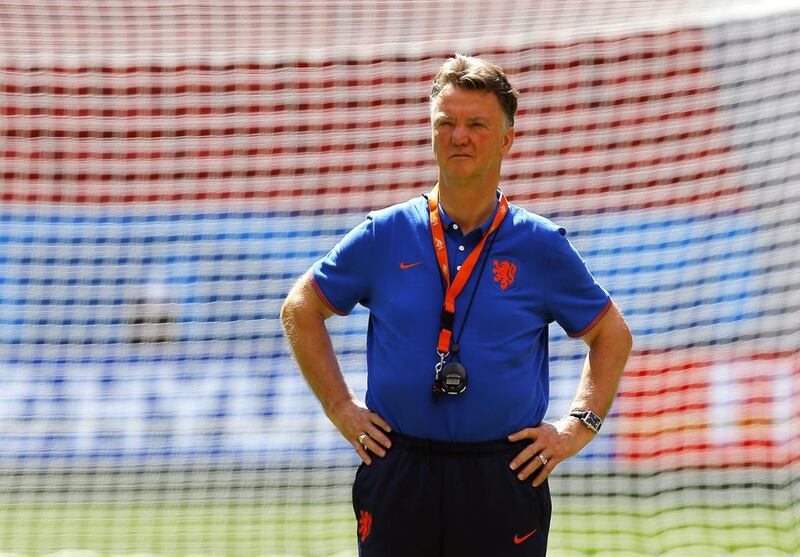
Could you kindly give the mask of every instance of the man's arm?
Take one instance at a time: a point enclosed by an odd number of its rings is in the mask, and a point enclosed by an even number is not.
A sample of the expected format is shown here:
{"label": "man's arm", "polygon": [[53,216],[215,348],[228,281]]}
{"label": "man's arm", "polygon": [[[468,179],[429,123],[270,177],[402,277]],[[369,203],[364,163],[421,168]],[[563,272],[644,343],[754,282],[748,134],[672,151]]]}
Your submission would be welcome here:
{"label": "man's arm", "polygon": [[302,374],[321,403],[326,415],[353,447],[366,464],[371,464],[371,458],[367,450],[357,440],[362,433],[368,434],[365,444],[370,451],[382,457],[391,444],[384,432],[392,431],[389,424],[376,414],[367,409],[363,403],[357,400],[345,381],[339,366],[325,322],[333,313],[320,298],[313,286],[311,276],[307,273],[291,289],[281,309],[280,315],[284,330]]}
{"label": "man's arm", "polygon": [[[571,410],[590,410],[605,419],[615,397],[621,376],[632,346],[632,336],[624,319],[616,306],[612,306],[606,315],[582,338],[590,346],[575,397],[571,406]],[[576,454],[593,439],[594,433],[579,420],[573,417],[567,416],[552,424],[544,422],[538,427],[524,429],[509,436],[510,441],[532,439],[532,443],[515,457],[511,464],[512,470],[518,470],[519,479],[524,480],[540,469],[533,482],[534,487],[540,485],[552,471],[558,463]],[[544,466],[537,455],[541,453],[548,461]]]}

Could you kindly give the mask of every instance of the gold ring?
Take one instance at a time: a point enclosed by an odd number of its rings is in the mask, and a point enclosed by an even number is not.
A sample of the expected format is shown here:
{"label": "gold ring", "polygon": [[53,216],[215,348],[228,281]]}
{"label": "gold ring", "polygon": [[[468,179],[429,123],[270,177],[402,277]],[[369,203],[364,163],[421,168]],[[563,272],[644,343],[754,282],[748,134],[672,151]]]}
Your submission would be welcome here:
{"label": "gold ring", "polygon": [[542,453],[540,453],[537,455],[543,466],[547,465],[548,461],[549,460],[545,457],[544,457]]}
{"label": "gold ring", "polygon": [[362,433],[362,434],[358,436],[357,441],[358,439],[359,444],[364,445],[365,443],[366,438],[370,436],[366,433]]}

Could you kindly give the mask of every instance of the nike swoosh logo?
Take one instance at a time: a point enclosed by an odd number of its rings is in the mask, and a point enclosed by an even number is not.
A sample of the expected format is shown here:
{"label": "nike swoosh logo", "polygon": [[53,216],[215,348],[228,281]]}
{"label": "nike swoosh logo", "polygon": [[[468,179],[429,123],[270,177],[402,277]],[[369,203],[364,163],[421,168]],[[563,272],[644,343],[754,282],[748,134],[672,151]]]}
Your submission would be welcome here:
{"label": "nike swoosh logo", "polygon": [[410,263],[408,264],[401,262],[400,264],[400,268],[404,270],[407,269],[420,265],[421,265],[421,262]]}
{"label": "nike swoosh logo", "polygon": [[537,529],[534,529],[534,530],[525,535],[521,537],[520,537],[516,535],[514,537],[514,543],[518,545],[524,542],[536,533]]}

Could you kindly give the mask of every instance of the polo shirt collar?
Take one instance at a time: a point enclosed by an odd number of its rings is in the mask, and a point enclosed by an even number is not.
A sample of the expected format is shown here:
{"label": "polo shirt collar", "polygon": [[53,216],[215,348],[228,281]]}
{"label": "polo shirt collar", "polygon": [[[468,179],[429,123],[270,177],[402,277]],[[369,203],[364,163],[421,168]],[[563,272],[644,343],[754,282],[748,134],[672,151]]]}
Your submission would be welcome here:
{"label": "polo shirt collar", "polygon": [[[483,237],[489,230],[497,212],[499,206],[500,190],[496,189],[496,200],[495,208],[487,219],[478,227],[481,231],[481,237]],[[451,230],[455,221],[445,213],[443,206],[439,203],[439,210],[443,226],[444,226],[445,230]],[[462,230],[462,234],[466,235],[468,233]],[[427,199],[427,195],[423,196]]]}

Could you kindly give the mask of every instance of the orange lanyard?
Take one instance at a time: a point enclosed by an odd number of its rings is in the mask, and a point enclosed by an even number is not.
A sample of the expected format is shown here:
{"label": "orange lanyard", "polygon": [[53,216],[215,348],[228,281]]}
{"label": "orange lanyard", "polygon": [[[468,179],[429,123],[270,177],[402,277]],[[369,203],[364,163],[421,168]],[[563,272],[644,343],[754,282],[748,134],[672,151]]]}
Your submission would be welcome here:
{"label": "orange lanyard", "polygon": [[438,183],[428,195],[429,213],[433,242],[438,263],[441,274],[446,284],[446,289],[437,348],[440,355],[449,353],[454,321],[455,301],[467,283],[479,259],[487,239],[501,224],[508,211],[508,203],[503,193],[500,193],[499,207],[488,231],[466,259],[451,284],[447,252],[443,228],[438,210]]}

